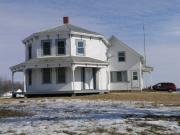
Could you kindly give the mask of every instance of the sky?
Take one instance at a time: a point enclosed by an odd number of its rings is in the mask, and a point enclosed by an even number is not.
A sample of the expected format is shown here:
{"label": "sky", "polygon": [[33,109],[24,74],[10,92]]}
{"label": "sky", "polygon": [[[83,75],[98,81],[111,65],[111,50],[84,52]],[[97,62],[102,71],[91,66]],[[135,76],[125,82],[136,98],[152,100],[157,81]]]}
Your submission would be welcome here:
{"label": "sky", "polygon": [[[69,16],[70,20],[70,23],[102,34],[108,38],[112,35],[114,35],[129,46],[143,55],[143,23],[145,27],[146,38],[147,64],[155,68],[152,74],[152,79],[151,83],[154,84],[160,82],[173,82],[180,88],[180,14],[180,0],[115,0],[111,1],[111,0],[58,0],[0,0],[0,71],[0,75],[10,80],[11,74],[9,67],[24,61],[25,57],[24,46],[21,41],[31,34],[46,29],[62,25],[62,20],[63,16]],[[149,75],[145,77],[148,84],[150,81],[150,77]],[[17,80],[21,78],[20,75],[16,75]]]}

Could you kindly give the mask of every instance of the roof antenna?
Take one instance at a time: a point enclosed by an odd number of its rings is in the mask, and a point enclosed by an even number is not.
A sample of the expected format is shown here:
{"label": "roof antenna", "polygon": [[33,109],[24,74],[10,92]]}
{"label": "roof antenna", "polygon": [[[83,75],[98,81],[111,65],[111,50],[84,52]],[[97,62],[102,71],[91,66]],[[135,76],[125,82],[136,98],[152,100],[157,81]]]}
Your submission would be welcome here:
{"label": "roof antenna", "polygon": [[143,25],[143,29],[144,41],[144,54],[145,64],[146,66],[146,39],[145,35],[146,37],[145,33],[144,22]]}

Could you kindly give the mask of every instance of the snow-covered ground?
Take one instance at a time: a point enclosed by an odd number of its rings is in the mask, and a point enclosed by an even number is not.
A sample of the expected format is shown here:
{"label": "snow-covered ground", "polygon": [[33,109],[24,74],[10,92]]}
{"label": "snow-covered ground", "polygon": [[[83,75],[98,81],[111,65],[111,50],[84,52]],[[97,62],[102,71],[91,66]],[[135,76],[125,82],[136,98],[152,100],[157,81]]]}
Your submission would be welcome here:
{"label": "snow-covered ground", "polygon": [[124,133],[131,134],[155,134],[159,133],[170,134],[180,134],[180,106],[170,106],[156,105],[151,103],[143,102],[131,102],[109,101],[89,101],[79,100],[71,99],[73,100],[61,99],[43,99],[31,100],[15,101],[10,104],[0,104],[0,108],[5,108],[7,109],[20,110],[33,113],[36,115],[24,117],[18,117],[0,118],[0,134],[15,135],[13,134],[36,135],[43,135],[66,134],[74,135],[78,134],[87,135],[93,134],[91,135],[102,134],[107,135]]}

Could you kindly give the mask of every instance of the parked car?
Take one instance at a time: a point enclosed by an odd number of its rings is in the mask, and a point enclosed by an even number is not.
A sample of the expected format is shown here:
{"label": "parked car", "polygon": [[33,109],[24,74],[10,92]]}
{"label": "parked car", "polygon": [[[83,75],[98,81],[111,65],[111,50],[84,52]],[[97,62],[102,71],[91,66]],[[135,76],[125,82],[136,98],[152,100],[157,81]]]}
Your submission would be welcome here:
{"label": "parked car", "polygon": [[155,85],[152,86],[151,89],[161,91],[170,91],[168,92],[176,91],[176,85],[174,83],[166,82],[163,82],[159,83]]}

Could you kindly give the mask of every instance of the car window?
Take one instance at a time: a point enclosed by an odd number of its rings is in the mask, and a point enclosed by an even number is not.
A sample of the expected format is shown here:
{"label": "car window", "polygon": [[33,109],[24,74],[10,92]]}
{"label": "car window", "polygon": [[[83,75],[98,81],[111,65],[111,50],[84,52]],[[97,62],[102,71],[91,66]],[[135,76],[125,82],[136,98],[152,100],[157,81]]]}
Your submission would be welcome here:
{"label": "car window", "polygon": [[158,87],[161,87],[161,84],[157,84]]}

